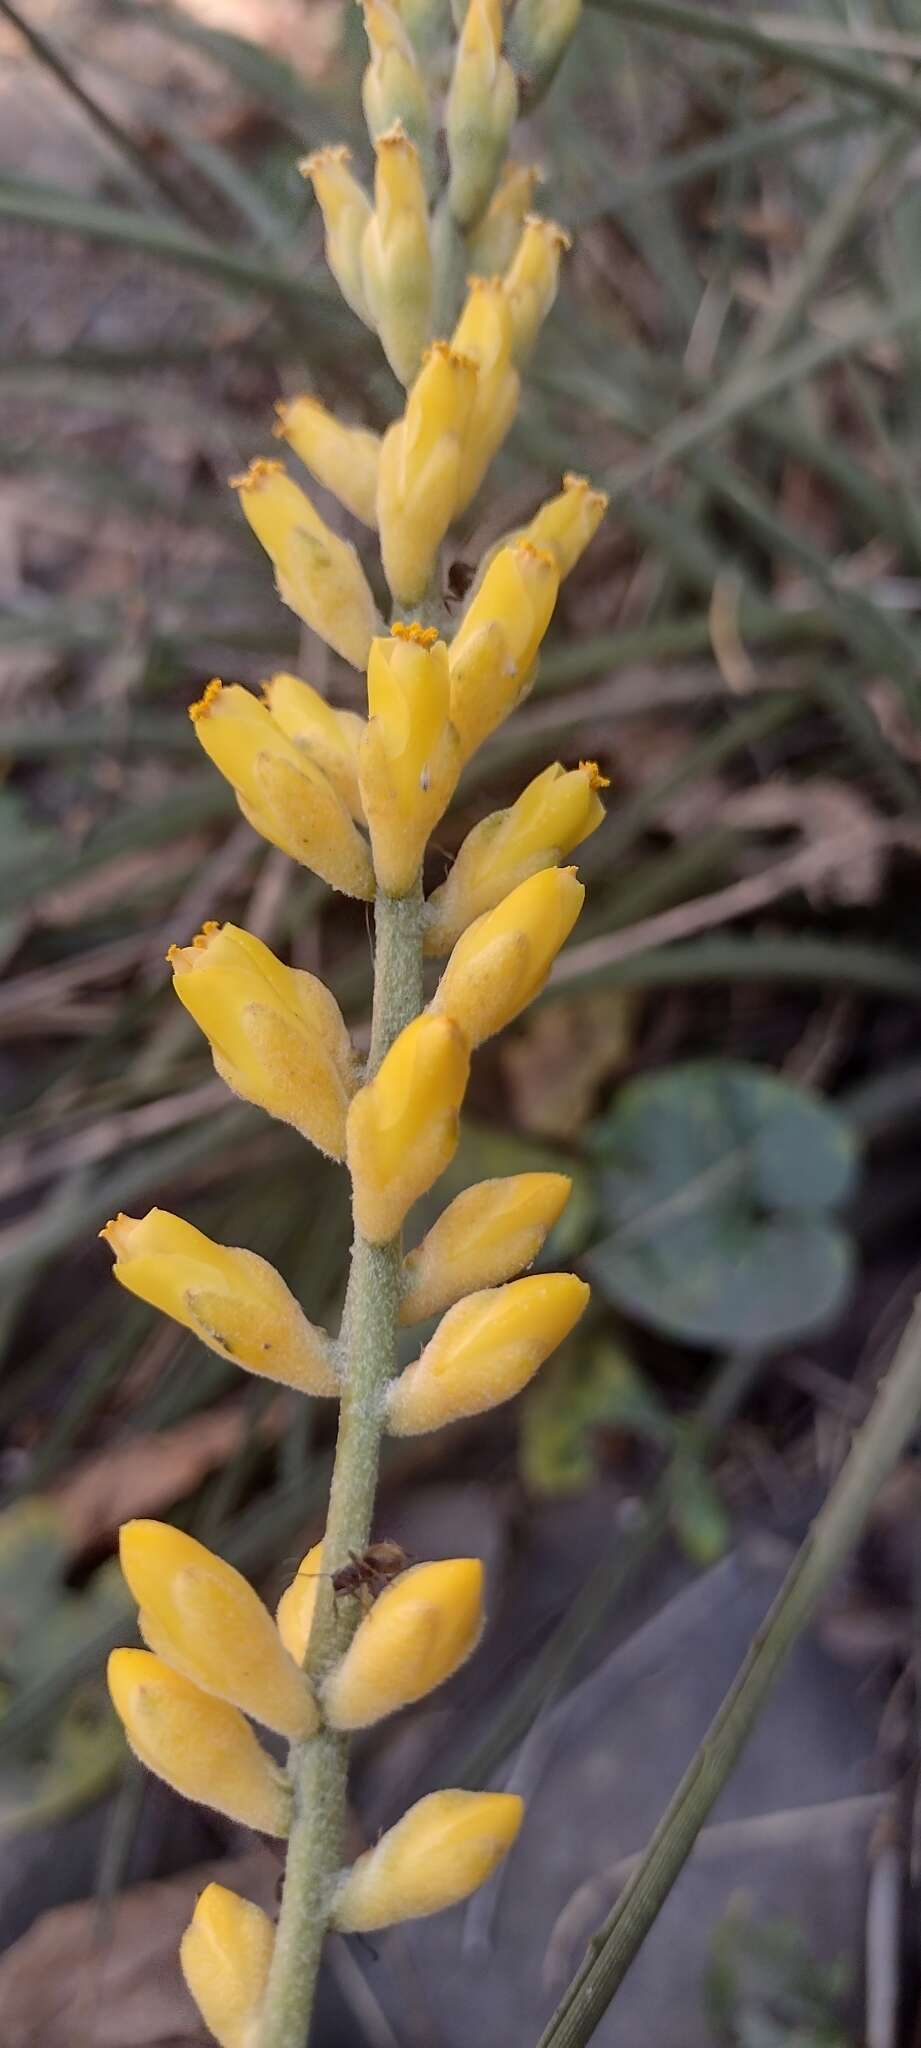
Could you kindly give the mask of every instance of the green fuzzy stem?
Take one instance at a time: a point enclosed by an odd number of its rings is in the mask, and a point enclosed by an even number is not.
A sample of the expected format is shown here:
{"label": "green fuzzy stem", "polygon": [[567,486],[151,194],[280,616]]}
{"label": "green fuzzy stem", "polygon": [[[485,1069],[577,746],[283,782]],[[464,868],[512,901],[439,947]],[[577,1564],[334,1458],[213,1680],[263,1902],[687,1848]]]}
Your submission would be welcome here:
{"label": "green fuzzy stem", "polygon": [[[394,1369],[402,1254],[400,1237],[378,1247],[355,1235],[347,1300],[348,1352],[320,1580],[306,1667],[317,1687],[345,1652],[360,1617],[356,1600],[335,1600],[330,1575],[367,1545],[373,1512],[386,1391]],[[334,1886],[342,1864],[348,1763],[348,1740],[323,1727],[313,1739],[290,1747],[289,1768],[294,1790],[294,1807],[277,1935],[260,2027],[259,2048],[306,2048],[324,1936],[329,1922]],[[396,1036],[422,1008],[422,885],[400,900],[378,896],[376,908],[375,985],[368,1077],[372,1077]]]}

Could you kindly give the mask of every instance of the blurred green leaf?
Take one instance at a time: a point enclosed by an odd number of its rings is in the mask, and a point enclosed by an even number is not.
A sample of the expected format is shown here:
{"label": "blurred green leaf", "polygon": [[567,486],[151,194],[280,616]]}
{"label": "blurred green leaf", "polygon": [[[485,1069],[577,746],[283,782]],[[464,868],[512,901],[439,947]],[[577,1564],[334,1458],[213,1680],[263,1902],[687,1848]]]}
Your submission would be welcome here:
{"label": "blurred green leaf", "polygon": [[845,1963],[823,1966],[814,1958],[798,1925],[782,1921],[754,1924],[739,1912],[730,1912],[715,1933],[705,1981],[705,1997],[711,2023],[725,2048],[854,2048],[853,2040],[841,2021],[840,2007],[851,1973]]}
{"label": "blurred green leaf", "polygon": [[606,1337],[587,1348],[577,1340],[565,1347],[534,1381],[523,1405],[521,1429],[521,1462],[525,1484],[535,1493],[553,1497],[585,1491],[597,1475],[596,1434],[600,1429],[623,1430],[669,1448],[675,1431],[667,1410],[618,1342]]}
{"label": "blurred green leaf", "polygon": [[689,1451],[676,1456],[669,1471],[670,1520],[674,1535],[691,1562],[701,1568],[708,1568],[724,1554],[730,1542],[731,1532],[729,1519],[719,1494],[698,1457]]}

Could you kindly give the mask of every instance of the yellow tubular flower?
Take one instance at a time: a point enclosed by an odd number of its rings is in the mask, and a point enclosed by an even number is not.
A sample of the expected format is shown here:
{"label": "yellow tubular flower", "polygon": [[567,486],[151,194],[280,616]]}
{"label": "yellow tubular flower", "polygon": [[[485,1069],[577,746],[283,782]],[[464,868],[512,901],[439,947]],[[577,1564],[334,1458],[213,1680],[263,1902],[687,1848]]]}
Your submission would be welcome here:
{"label": "yellow tubular flower", "polygon": [[468,228],[481,217],[491,197],[517,111],[517,87],[511,67],[502,56],[502,0],[470,0],[459,39],[445,111],[445,121],[450,165],[449,200],[454,218],[462,228]]}
{"label": "yellow tubular flower", "polygon": [[356,1094],[349,1110],[347,1138],[356,1228],[371,1243],[385,1243],[396,1235],[410,1206],[432,1185],[454,1156],[459,1134],[459,1113],[469,1074],[469,1052],[464,1037],[448,1017],[422,1013],[399,1034],[372,1081]]}
{"label": "yellow tubular flower", "polygon": [[107,1670],[109,1692],[131,1747],[139,1760],[178,1792],[260,1832],[283,1837],[289,1833],[291,1790],[285,1775],[262,1748],[239,1710],[208,1695],[149,1652],[118,1649],[110,1654]]}
{"label": "yellow tubular flower", "polygon": [[120,1529],[120,1562],[124,1578],[139,1607],[139,1628],[147,1647],[187,1679],[294,1741],[313,1733],[318,1723],[317,1710],[304,1678],[284,1647],[270,1613],[242,1575],[195,1539],[166,1523],[135,1519]]}
{"label": "yellow tubular flower", "polygon": [[370,49],[370,61],[363,78],[361,100],[372,144],[396,122],[401,122],[418,153],[428,191],[435,183],[436,168],[429,96],[408,30],[401,17],[401,8],[389,0],[362,0],[365,27]]}
{"label": "yellow tubular flower", "polygon": [[608,506],[607,494],[592,487],[587,478],[568,472],[563,478],[562,492],[542,505],[521,537],[554,554],[561,581],[571,572],[596,532]]}
{"label": "yellow tubular flower", "polygon": [[345,1875],[334,1902],[333,1925],[342,1932],[367,1932],[403,1921],[435,1914],[463,1900],[484,1883],[513,1845],[523,1818],[523,1802],[517,1795],[444,1789],[417,1802]]}
{"label": "yellow tubular flower", "polygon": [[536,342],[539,331],[557,295],[561,254],[571,247],[571,237],[558,224],[531,213],[526,219],[514,258],[502,281],[502,287],[510,308],[513,336],[514,361],[520,365],[528,359]]}
{"label": "yellow tubular flower", "polygon": [[515,1396],[529,1382],[544,1361],[569,1334],[587,1306],[590,1289],[575,1274],[555,1273],[529,1276],[467,1296],[448,1311],[419,1358],[392,1383],[387,1411],[389,1433],[404,1437],[429,1432],[461,1418],[485,1412]]}
{"label": "yellow tubular flower", "polygon": [[597,791],[609,785],[594,762],[581,762],[577,769],[566,771],[559,762],[547,767],[530,783],[512,807],[485,817],[465,838],[445,883],[433,892],[426,905],[425,951],[435,956],[448,952],[464,930],[478,917],[497,906],[510,891],[534,873],[559,862],[600,826],[605,813]]}
{"label": "yellow tubular flower", "polygon": [[446,1309],[467,1294],[501,1284],[533,1263],[569,1198],[572,1182],[565,1174],[531,1172],[482,1182],[463,1191],[444,1211],[418,1247],[403,1262],[404,1288],[400,1319],[404,1325],[419,1322]]}
{"label": "yellow tubular flower", "polygon": [[381,449],[377,509],[383,567],[393,598],[402,605],[412,605],[422,600],[432,576],[440,544],[453,518],[458,496],[464,443],[476,392],[477,370],[473,361],[460,355],[444,342],[437,342],[428,350],[408,397],[405,413],[385,434]]}
{"label": "yellow tubular flower", "polygon": [[274,1945],[274,1928],[265,1911],[219,1884],[210,1883],[201,1894],[180,1945],[180,1961],[187,1988],[218,2048],[253,2048],[260,2005],[266,1986]]}
{"label": "yellow tubular flower", "polygon": [[432,260],[426,200],[418,153],[399,121],[376,139],[375,209],[362,240],[362,271],[367,301],[387,359],[400,381],[407,386],[415,377],[431,332],[432,306]]}
{"label": "yellow tubular flower", "polygon": [[322,771],[352,815],[362,823],[364,816],[358,784],[357,757],[366,722],[357,714],[331,706],[308,682],[287,672],[278,672],[262,686],[265,700],[274,721],[299,749],[303,749]]}
{"label": "yellow tubular flower", "polygon": [[281,462],[255,460],[246,473],[231,480],[250,526],[273,562],[279,598],[349,663],[364,669],[372,636],[381,629],[381,623],[355,549],[326,525],[303,490],[288,476]]}
{"label": "yellow tubular flower", "polygon": [[553,962],[580,914],[586,891],[572,868],[543,870],[518,886],[496,907],[470,926],[454,947],[431,1005],[433,1013],[451,1018],[473,1048],[508,1024],[543,988]]}
{"label": "yellow tubular flower", "polygon": [[344,893],[366,901],[374,896],[374,875],[368,847],[335,788],[307,750],[298,748],[274,719],[267,705],[239,685],[224,686],[215,678],[190,710],[196,735],[211,760],[233,787],[242,814],[260,835]]}
{"label": "yellow tubular flower", "polygon": [[316,1602],[322,1564],[323,1540],[308,1550],[295,1576],[280,1598],[276,1611],[276,1624],[285,1649],[300,1667],[305,1661]]}
{"label": "yellow tubular flower", "polygon": [[537,654],[553,613],[560,578],[551,552],[520,540],[498,549],[461,622],[450,648],[451,716],[458,731],[465,761],[516,707],[531,685]]}
{"label": "yellow tubular flower", "polygon": [[322,1689],[325,1718],[338,1730],[363,1728],[430,1693],[454,1673],[475,1649],[483,1628],[482,1586],[483,1570],[478,1558],[421,1564],[406,1570],[385,1590],[361,1622],[347,1652]]}
{"label": "yellow tubular flower", "polygon": [[455,350],[470,357],[477,365],[476,393],[464,443],[456,513],[460,514],[474,497],[515,416],[520,392],[520,380],[512,362],[514,334],[511,303],[499,278],[471,277],[468,282],[468,297],[451,341]]}
{"label": "yellow tubular flower", "polygon": [[309,1322],[278,1272],[264,1259],[247,1249],[220,1245],[179,1217],[155,1207],[139,1220],[120,1213],[100,1234],[116,1254],[114,1276],[124,1288],[191,1330],[203,1343],[244,1369],[312,1395],[336,1395],[339,1391],[327,1335]]}
{"label": "yellow tubular flower", "polygon": [[361,241],[372,211],[367,195],[350,170],[351,153],[345,145],[328,145],[299,160],[298,168],[302,176],[310,181],[323,216],[326,260],[345,302],[365,325],[374,325],[365,297],[361,266]]}
{"label": "yellow tubular flower", "polygon": [[276,437],[285,441],[321,484],[332,492],[353,516],[372,529],[376,524],[376,499],[380,445],[380,437],[369,430],[342,423],[318,400],[306,393],[292,400],[276,402],[277,421],[274,431]]}
{"label": "yellow tubular flower", "polygon": [[178,997],[210,1042],[216,1071],[234,1093],[294,1127],[332,1158],[344,1157],[346,1111],[357,1080],[353,1047],[338,1005],[323,983],[305,971],[286,967],[261,940],[237,926],[210,924],[186,948],[172,947],[168,953]]}
{"label": "yellow tubular flower", "polygon": [[460,762],[459,739],[450,718],[450,681],[447,648],[434,629],[395,624],[390,637],[373,641],[368,668],[369,721],[358,758],[361,796],[371,835],[376,883],[390,896],[404,896],[414,885],[430,833],[448,805],[458,777]]}
{"label": "yellow tubular flower", "polygon": [[582,0],[517,0],[509,27],[509,52],[516,69],[521,73],[526,90],[527,103],[531,108],[542,97],[550,85],[576,29],[582,12]]}
{"label": "yellow tubular flower", "polygon": [[538,167],[509,161],[505,166],[487,210],[468,238],[467,255],[472,271],[488,276],[501,275],[507,270],[517,249],[526,217],[532,205],[535,189],[542,176]]}

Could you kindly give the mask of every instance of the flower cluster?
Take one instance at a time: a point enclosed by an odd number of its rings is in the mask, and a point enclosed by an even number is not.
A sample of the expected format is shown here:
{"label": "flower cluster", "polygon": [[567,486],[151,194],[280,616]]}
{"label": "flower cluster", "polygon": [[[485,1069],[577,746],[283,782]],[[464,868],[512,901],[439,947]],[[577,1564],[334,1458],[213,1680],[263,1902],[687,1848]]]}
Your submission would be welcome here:
{"label": "flower cluster", "polygon": [[[234,482],[245,517],[272,561],[281,599],[367,680],[367,718],[335,707],[297,675],[274,674],[261,695],[214,679],[191,709],[196,735],[256,832],[345,895],[376,906],[378,959],[372,1056],[364,1066],[334,996],[315,976],[287,966],[253,933],[215,921],[169,955],[176,994],[209,1043],[217,1073],[236,1094],[293,1128],[350,1172],[355,1228],[352,1276],[339,1339],[310,1324],[279,1273],[249,1250],[221,1245],[162,1209],[106,1225],[117,1280],[245,1370],[342,1405],[327,1537],[308,1552],[273,1616],[239,1573],[187,1534],[149,1520],[122,1529],[121,1560],[146,1648],[115,1650],[108,1669],[112,1698],[137,1756],[175,1788],[262,1832],[303,1838],[276,1931],[260,1909],[210,1884],[182,1941],[182,1968],[208,2028],[223,2048],[294,2048],[306,2037],[306,2007],[292,2032],[291,1962],[310,1910],[341,1931],[372,1929],[450,1906],[480,1884],[513,1843],[522,1803],[509,1795],[446,1790],[423,1799],[349,1868],[342,1867],[332,1791],[317,1818],[305,1798],[342,1754],[341,1738],[429,1694],[471,1655],[483,1626],[482,1566],[472,1557],[405,1567],[370,1604],[332,1585],[368,1541],[380,1434],[416,1435],[486,1411],[517,1394],[580,1319],[589,1290],[570,1272],[530,1271],[570,1193],[565,1175],[528,1172],[467,1188],[405,1254],[403,1224],[453,1158],[473,1051],[538,996],[584,902],[571,855],[601,821],[604,779],[593,762],[545,767],[512,804],[473,827],[446,878],[422,900],[423,857],[465,765],[529,691],[560,588],[602,519],[605,497],[577,475],[484,559],[452,634],[439,589],[440,543],[475,495],[516,414],[522,371],[555,295],[566,234],[532,213],[534,172],[502,161],[517,108],[545,90],[575,24],[579,5],[520,0],[506,25],[500,0],[470,0],[462,17],[445,104],[449,186],[433,211],[437,159],[429,78],[445,23],[442,0],[364,0],[370,56],[362,97],[376,161],[372,193],[362,187],[343,148],[323,148],[303,163],[323,216],[327,261],[350,308],[373,329],[406,393],[404,410],[382,436],[338,420],[311,394],[278,406],[277,436],[356,521],[376,531],[395,621],[385,627],[355,546],[331,529],[282,461],[258,459]],[[440,1319],[404,1372],[394,1371],[396,1330]],[[426,1006],[404,992],[421,985],[423,955],[444,961]],[[464,303],[451,309],[451,252],[469,272]],[[250,1723],[288,1740],[287,1764],[278,1764]]]}

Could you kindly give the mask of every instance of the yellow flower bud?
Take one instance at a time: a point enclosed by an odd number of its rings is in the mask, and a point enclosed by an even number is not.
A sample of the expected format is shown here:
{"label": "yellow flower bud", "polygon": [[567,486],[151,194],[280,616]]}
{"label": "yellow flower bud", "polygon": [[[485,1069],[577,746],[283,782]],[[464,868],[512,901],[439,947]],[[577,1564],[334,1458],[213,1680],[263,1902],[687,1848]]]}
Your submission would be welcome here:
{"label": "yellow flower bud", "polygon": [[256,460],[245,474],[231,480],[250,526],[273,562],[279,598],[353,666],[364,669],[371,639],[382,626],[355,549],[327,526],[308,497],[276,461]]}
{"label": "yellow flower bud", "polygon": [[270,1613],[242,1575],[195,1539],[166,1523],[135,1519],[120,1529],[120,1562],[123,1575],[139,1607],[139,1629],[148,1648],[201,1689],[237,1707],[270,1728],[293,1739],[303,1739],[315,1730],[319,1716],[305,1680],[284,1648]]}
{"label": "yellow flower bud", "polygon": [[450,164],[449,201],[454,218],[466,229],[482,215],[491,197],[517,111],[517,87],[512,69],[501,53],[503,27],[502,0],[470,0],[459,39],[445,111],[445,122]]}
{"label": "yellow flower bud", "polygon": [[323,1687],[324,1713],[333,1727],[345,1730],[363,1728],[430,1693],[456,1671],[477,1646],[483,1627],[482,1589],[483,1569],[478,1558],[421,1564],[404,1571],[382,1593],[361,1622],[347,1652]]}
{"label": "yellow flower bud", "polygon": [[109,1692],[131,1747],[139,1760],[178,1792],[260,1832],[275,1836],[288,1835],[291,1798],[288,1780],[256,1738],[239,1710],[210,1696],[148,1651],[118,1649],[110,1654],[107,1670]]}
{"label": "yellow flower bud", "polygon": [[464,1190],[444,1211],[418,1247],[403,1260],[404,1287],[400,1319],[403,1324],[417,1323],[444,1310],[470,1292],[499,1285],[534,1262],[570,1195],[572,1182],[565,1174],[530,1172],[483,1182]]}
{"label": "yellow flower bud", "polygon": [[381,452],[377,509],[383,564],[388,584],[395,600],[406,606],[416,604],[425,595],[443,538],[453,518],[458,496],[464,443],[475,396],[477,377],[476,365],[441,341],[429,348],[408,397],[405,413],[385,434]]}
{"label": "yellow flower bud", "polygon": [[277,423],[273,433],[288,444],[320,483],[334,494],[352,515],[370,528],[376,525],[376,500],[380,446],[380,437],[369,430],[344,424],[317,399],[305,394],[294,399],[276,402]]}
{"label": "yellow flower bud", "polygon": [[536,776],[511,808],[488,815],[465,837],[446,882],[433,892],[426,906],[425,951],[431,955],[445,954],[472,921],[497,905],[513,889],[531,875],[562,860],[600,825],[605,813],[597,792],[608,784],[594,762],[584,762],[569,772],[556,762]]}
{"label": "yellow flower bud", "polygon": [[554,959],[577,921],[586,893],[573,868],[548,868],[521,883],[496,908],[476,920],[457,942],[446,966],[431,1007],[435,1014],[451,1017],[473,1048],[508,1024],[542,989]]}
{"label": "yellow flower bud", "polygon": [[551,1352],[567,1337],[584,1311],[589,1298],[589,1287],[573,1274],[555,1273],[529,1276],[471,1294],[448,1310],[421,1356],[392,1383],[386,1412],[389,1433],[402,1437],[428,1432],[461,1418],[484,1412],[515,1396],[528,1383]]}
{"label": "yellow flower bud", "polygon": [[515,363],[522,364],[530,356],[542,325],[557,295],[561,254],[571,247],[571,237],[558,225],[535,214],[527,216],[514,258],[502,281],[502,287],[510,308],[513,336],[513,352]]}
{"label": "yellow flower bud", "polygon": [[388,0],[362,0],[365,26],[371,57],[362,82],[362,104],[372,144],[396,122],[400,121],[419,154],[426,187],[431,190],[436,175],[429,95],[400,6]]}
{"label": "yellow flower bud", "polygon": [[328,145],[299,160],[298,167],[301,175],[310,181],[323,215],[327,263],[345,301],[359,319],[369,326],[373,324],[365,296],[361,266],[361,241],[372,211],[367,195],[350,170],[351,153],[345,145]]}
{"label": "yellow flower bud", "polygon": [[499,278],[472,277],[468,282],[468,296],[452,339],[453,349],[471,358],[477,365],[476,392],[464,444],[456,513],[461,513],[473,499],[514,418],[520,393],[520,379],[511,362],[514,334],[511,303]]}
{"label": "yellow flower bud", "polygon": [[121,1213],[99,1233],[115,1253],[114,1277],[128,1290],[186,1327],[218,1354],[251,1372],[314,1395],[337,1395],[340,1388],[331,1364],[331,1347],[325,1333],[309,1322],[281,1277],[267,1261],[250,1250],[220,1245],[179,1217],[155,1207],[139,1220]]}
{"label": "yellow flower bud", "polygon": [[358,784],[357,758],[360,741],[365,729],[365,721],[356,714],[330,705],[310,684],[286,671],[272,676],[262,687],[272,718],[284,733],[315,762],[354,817],[363,822],[363,812]]}
{"label": "yellow flower bud", "polygon": [[560,580],[552,554],[523,539],[498,549],[468,607],[450,648],[452,718],[460,736],[465,761],[515,708],[530,687],[538,650],[552,616]]}
{"label": "yellow flower bud", "polygon": [[459,1112],[469,1073],[469,1051],[463,1036],[448,1018],[422,1013],[399,1034],[372,1081],[356,1094],[349,1110],[347,1138],[356,1227],[370,1243],[384,1243],[396,1235],[410,1206],[431,1186],[452,1159],[459,1136]]}
{"label": "yellow flower bud", "polygon": [[276,1625],[285,1648],[298,1666],[302,1666],[306,1658],[322,1567],[323,1544],[322,1540],[308,1551],[291,1583],[282,1594],[276,1610]]}
{"label": "yellow flower bud", "polygon": [[359,755],[360,789],[370,831],[377,884],[390,896],[403,896],[413,887],[430,833],[449,803],[460,769],[459,739],[450,718],[450,681],[447,647],[434,628],[394,625],[390,637],[373,641],[368,668],[368,698],[370,717]]}
{"label": "yellow flower bud", "polygon": [[208,2029],[220,2048],[253,2048],[260,2006],[266,1987],[274,1945],[274,1928],[265,1911],[219,1884],[210,1883],[199,1896],[192,1919],[180,1942],[180,1960],[185,1983]]}
{"label": "yellow flower bud", "polygon": [[533,107],[548,89],[573,36],[582,12],[582,0],[517,0],[509,27],[509,55],[522,77],[528,107]]}
{"label": "yellow flower bud", "polygon": [[518,246],[525,219],[532,205],[535,190],[541,176],[538,166],[509,161],[505,166],[487,210],[468,238],[467,251],[469,265],[474,272],[489,276],[502,275],[510,264]]}
{"label": "yellow flower bud", "polygon": [[523,1802],[517,1795],[444,1789],[421,1800],[347,1871],[334,1903],[333,1925],[342,1932],[369,1932],[404,1920],[428,1916],[460,1902],[484,1883],[513,1845],[523,1818]]}
{"label": "yellow flower bud", "polygon": [[168,953],[178,997],[210,1042],[216,1071],[234,1093],[294,1127],[332,1158],[344,1157],[346,1111],[356,1084],[354,1053],[344,1020],[333,996],[315,976],[286,966],[254,935],[236,926],[211,923],[186,948],[172,947]]}
{"label": "yellow flower bud", "polygon": [[451,25],[449,0],[394,0],[401,18],[414,46],[423,58],[429,57],[441,42],[448,37]]}
{"label": "yellow flower bud", "polygon": [[562,492],[542,505],[521,536],[553,554],[562,581],[570,573],[593,537],[607,509],[608,495],[592,487],[586,478],[572,473],[564,475]]}
{"label": "yellow flower bud", "polygon": [[224,686],[215,678],[189,712],[205,752],[233,787],[242,814],[260,835],[342,892],[366,901],[374,896],[374,875],[369,850],[333,785],[306,749],[299,749],[276,722],[267,705],[239,685]]}
{"label": "yellow flower bud", "polygon": [[432,261],[426,200],[418,153],[399,121],[376,139],[375,209],[362,240],[362,268],[366,298],[387,359],[399,380],[407,386],[416,375],[431,332],[432,302]]}

